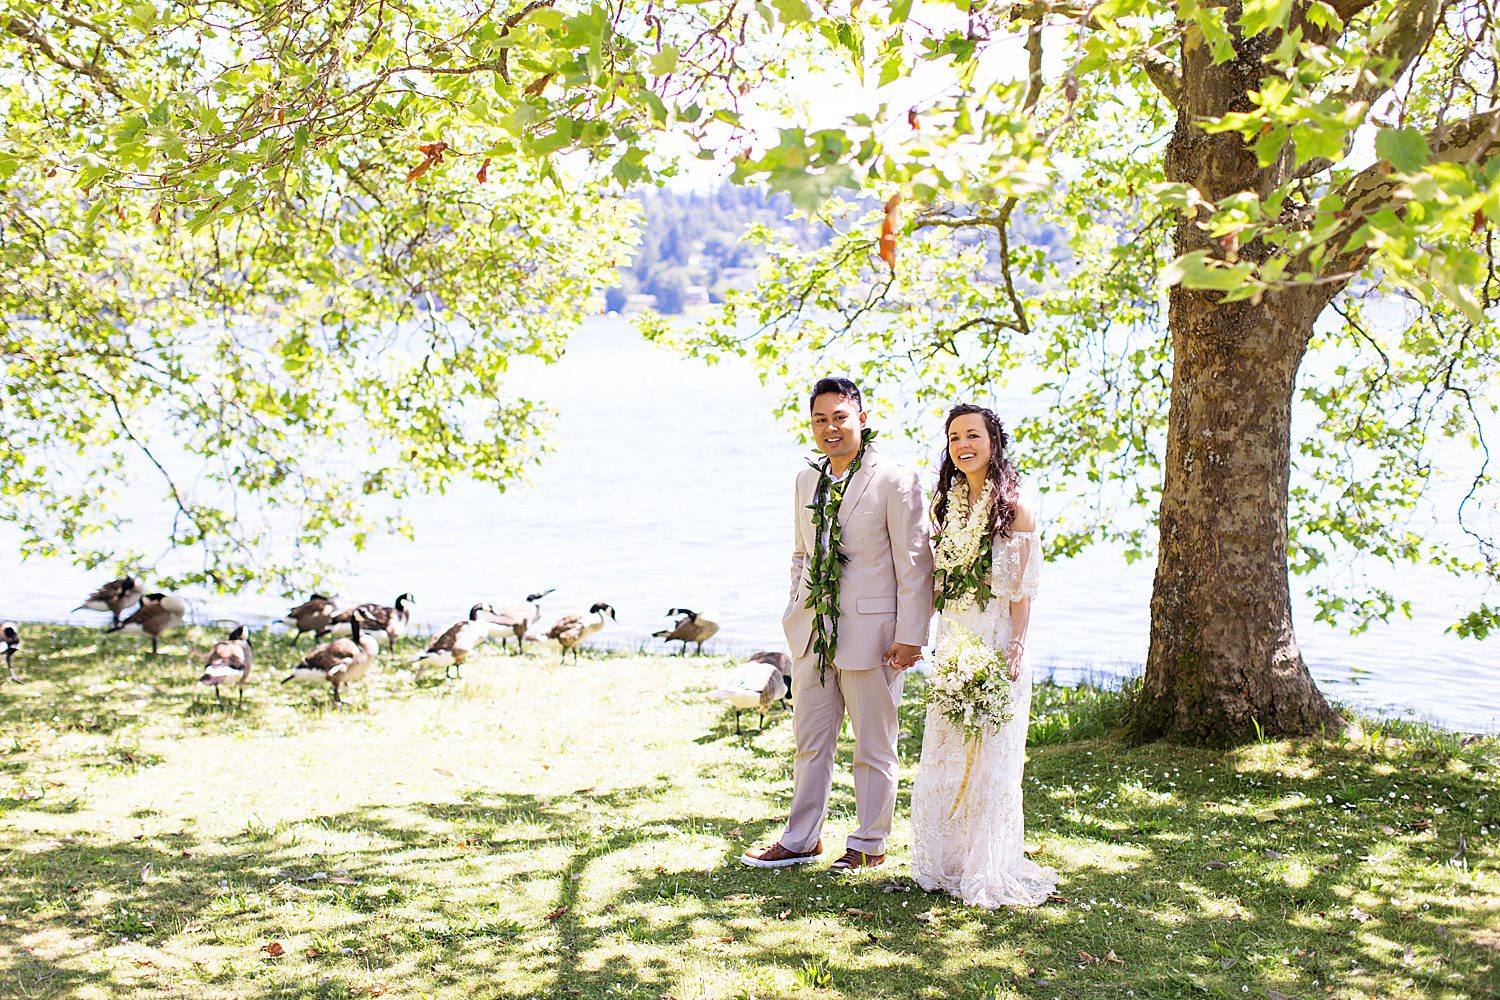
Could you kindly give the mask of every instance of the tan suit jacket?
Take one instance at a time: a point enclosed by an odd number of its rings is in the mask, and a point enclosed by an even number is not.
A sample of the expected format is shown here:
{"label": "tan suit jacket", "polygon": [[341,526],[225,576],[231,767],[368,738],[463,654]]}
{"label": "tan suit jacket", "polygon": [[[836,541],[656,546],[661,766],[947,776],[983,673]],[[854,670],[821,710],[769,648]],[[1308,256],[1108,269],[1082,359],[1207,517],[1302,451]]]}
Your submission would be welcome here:
{"label": "tan suit jacket", "polygon": [[[840,615],[834,665],[841,670],[862,670],[877,667],[893,640],[921,647],[927,644],[933,610],[932,558],[929,540],[929,524],[917,476],[867,446],[863,462],[846,489],[840,509],[841,549],[848,557],[840,576]],[[811,509],[820,473],[807,467],[796,480],[795,535],[789,602],[783,617],[784,631],[794,658],[807,656],[814,636],[814,613],[805,606],[809,592],[807,574],[815,544]]]}

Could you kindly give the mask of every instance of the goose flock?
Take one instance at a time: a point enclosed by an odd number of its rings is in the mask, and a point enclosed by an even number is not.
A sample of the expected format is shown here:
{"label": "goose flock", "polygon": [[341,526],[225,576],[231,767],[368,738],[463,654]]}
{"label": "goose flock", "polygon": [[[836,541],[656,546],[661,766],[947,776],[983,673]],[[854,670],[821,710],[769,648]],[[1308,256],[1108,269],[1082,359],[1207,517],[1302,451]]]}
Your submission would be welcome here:
{"label": "goose flock", "polygon": [[[282,681],[329,685],[333,705],[341,707],[346,686],[364,677],[379,660],[382,644],[391,649],[411,631],[412,593],[403,592],[389,605],[367,602],[345,607],[326,595],[315,593],[278,620],[291,631],[290,644],[295,650],[304,634],[311,634],[315,643]],[[519,655],[542,617],[541,601],[554,591],[549,589],[527,594],[523,600],[497,607],[488,603],[474,603],[466,619],[452,624],[408,660],[419,680],[427,669],[443,669],[445,680],[460,676],[461,667],[480,644],[496,638],[507,651],[513,638]],[[148,635],[153,655],[160,655],[159,642],[164,633],[185,623],[187,603],[176,595],[148,591],[143,580],[132,574],[105,583],[75,609],[108,612],[112,620],[106,631]],[[778,701],[791,705],[790,659],[782,652],[760,652],[732,671],[710,695],[733,708],[737,735],[741,710],[759,710],[762,729],[768,712]],[[223,703],[223,687],[235,690],[239,706],[255,659],[248,625],[239,624],[209,648],[198,682],[213,689],[216,703]],[[618,617],[609,603],[595,602],[586,613],[563,614],[544,634],[557,642],[563,662],[571,651],[576,665],[582,644]],[[674,606],[665,616],[676,619],[672,627],[653,633],[654,638],[681,643],[679,655],[686,655],[689,643],[702,655],[703,645],[719,631],[720,624],[709,614]],[[0,623],[0,649],[10,681],[19,681],[12,661],[23,646],[19,629],[14,623]]]}

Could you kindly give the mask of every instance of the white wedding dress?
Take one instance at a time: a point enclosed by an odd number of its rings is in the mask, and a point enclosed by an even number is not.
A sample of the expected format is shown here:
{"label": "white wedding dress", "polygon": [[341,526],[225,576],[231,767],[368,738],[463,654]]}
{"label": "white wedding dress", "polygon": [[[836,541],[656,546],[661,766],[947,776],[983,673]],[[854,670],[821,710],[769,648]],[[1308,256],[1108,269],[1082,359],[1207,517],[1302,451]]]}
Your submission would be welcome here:
{"label": "white wedding dress", "polygon": [[[941,890],[979,907],[1034,906],[1044,902],[1056,888],[1057,874],[1025,857],[1022,782],[1033,678],[1027,656],[1023,656],[1019,680],[1011,684],[1008,710],[1012,719],[998,728],[991,727],[971,746],[961,731],[933,706],[927,710],[920,763],[912,794],[912,876],[925,890]],[[993,598],[984,609],[975,604],[961,613],[944,612],[937,639],[939,649],[955,623],[968,629],[996,651],[1002,651],[1011,638],[1010,601],[1036,597],[1042,557],[1036,532],[1013,532],[1009,538],[995,538],[992,577]]]}

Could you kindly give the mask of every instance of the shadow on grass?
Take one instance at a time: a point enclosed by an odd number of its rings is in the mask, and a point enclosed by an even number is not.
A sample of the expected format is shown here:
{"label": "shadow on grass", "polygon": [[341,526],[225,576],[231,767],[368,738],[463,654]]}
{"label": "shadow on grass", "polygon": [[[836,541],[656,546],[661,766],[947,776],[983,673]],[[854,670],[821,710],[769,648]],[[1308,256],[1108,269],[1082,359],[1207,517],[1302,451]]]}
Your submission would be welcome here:
{"label": "shadow on grass", "polygon": [[[1493,838],[1500,810],[1492,763],[1309,741],[1213,752],[1076,738],[1102,729],[1109,705],[1042,693],[1032,731],[1050,733],[1032,752],[1027,777],[1029,839],[1062,875],[1061,900],[1032,911],[981,911],[913,887],[902,866],[841,880],[819,867],[767,872],[738,865],[740,850],[780,832],[759,797],[791,785],[785,715],[774,715],[766,732],[736,737],[724,712],[662,752],[661,775],[648,782],[548,794],[522,789],[470,789],[457,800],[367,806],[316,816],[317,789],[306,790],[309,816],[206,841],[189,828],[136,839],[101,829],[53,840],[12,832],[0,862],[0,995],[47,997],[144,994],[170,962],[177,991],[190,996],[343,997],[403,992],[472,997],[572,996],[1123,997],[1364,996],[1480,998],[1500,994]],[[118,737],[137,712],[188,712],[182,692],[99,702],[85,681],[59,676],[46,700]],[[922,735],[921,696],[915,684],[902,709],[902,826]],[[152,664],[124,662],[115,682],[148,685]],[[836,816],[853,812],[848,781],[838,782],[830,806]],[[612,776],[610,759],[599,759],[600,785]],[[727,795],[696,797],[703,787],[725,788]],[[849,745],[844,743],[838,771],[847,776]]]}

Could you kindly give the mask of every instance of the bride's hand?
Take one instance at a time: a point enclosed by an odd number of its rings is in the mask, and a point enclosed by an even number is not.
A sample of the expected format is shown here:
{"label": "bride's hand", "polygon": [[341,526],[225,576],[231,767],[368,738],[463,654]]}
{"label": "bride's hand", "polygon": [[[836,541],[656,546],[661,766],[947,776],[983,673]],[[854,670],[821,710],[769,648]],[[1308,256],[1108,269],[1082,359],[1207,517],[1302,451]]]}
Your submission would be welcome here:
{"label": "bride's hand", "polygon": [[1018,681],[1021,673],[1021,659],[1024,654],[1024,643],[1019,640],[1011,640],[1007,645],[1005,652],[1005,658],[1008,669],[1009,679],[1013,682]]}

